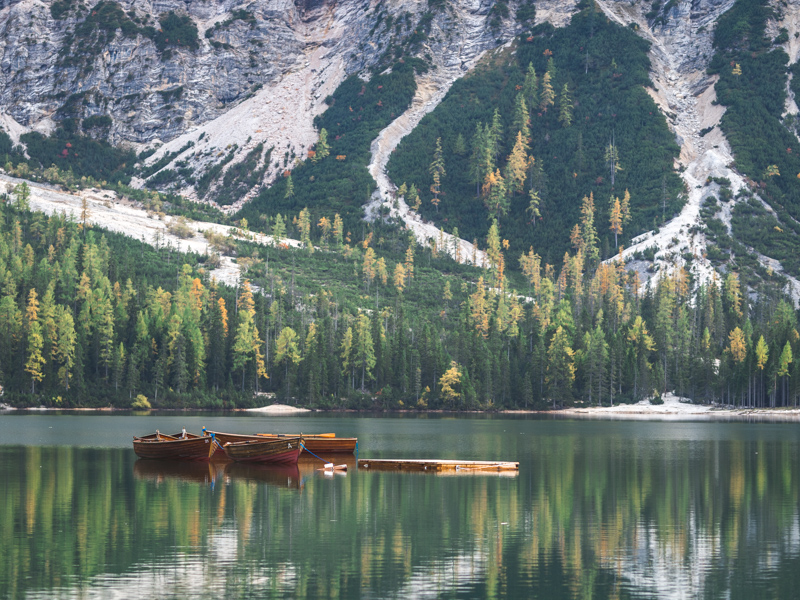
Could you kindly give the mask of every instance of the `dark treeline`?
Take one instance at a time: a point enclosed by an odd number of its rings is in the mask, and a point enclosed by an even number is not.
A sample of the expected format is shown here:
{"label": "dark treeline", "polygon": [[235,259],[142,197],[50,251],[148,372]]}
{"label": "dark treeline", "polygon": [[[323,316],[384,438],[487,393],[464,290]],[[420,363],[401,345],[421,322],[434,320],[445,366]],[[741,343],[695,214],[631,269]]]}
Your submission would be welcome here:
{"label": "dark treeline", "polygon": [[[289,402],[318,407],[453,409],[546,408],[581,402],[604,404],[635,401],[669,391],[695,400],[749,406],[794,406],[800,393],[798,367],[792,356],[800,342],[794,308],[773,286],[748,295],[733,272],[718,282],[695,287],[684,269],[675,269],[642,292],[637,273],[619,263],[599,264],[592,196],[583,199],[581,221],[573,230],[574,253],[566,254],[560,268],[545,264],[532,251],[519,259],[528,289],[513,290],[506,276],[505,245],[494,222],[486,240],[488,266],[469,278],[439,276],[439,311],[417,310],[405,300],[419,282],[423,252],[411,242],[395,265],[390,255],[376,254],[370,234],[355,248],[337,239],[317,251],[351,265],[352,286],[362,292],[357,305],[340,301],[334,282],[320,283],[315,294],[295,295],[293,283],[275,278],[267,267],[260,294],[245,280],[237,290],[209,282],[194,257],[148,247],[125,237],[85,230],[76,221],[27,212],[19,191],[14,201],[3,205],[0,217],[0,366],[5,401],[16,405],[215,406],[253,405],[255,391],[272,392]],[[301,250],[273,250],[273,263],[290,262],[314,252],[313,244]]]}

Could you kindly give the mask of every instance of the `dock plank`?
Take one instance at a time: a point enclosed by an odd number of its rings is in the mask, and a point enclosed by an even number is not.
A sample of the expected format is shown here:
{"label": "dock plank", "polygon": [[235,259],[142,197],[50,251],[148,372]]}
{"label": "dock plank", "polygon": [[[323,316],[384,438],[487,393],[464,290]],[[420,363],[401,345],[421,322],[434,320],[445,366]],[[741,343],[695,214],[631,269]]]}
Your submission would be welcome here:
{"label": "dock plank", "polygon": [[519,462],[501,461],[481,461],[434,459],[358,459],[358,469],[387,470],[428,471],[432,472],[479,471],[519,471]]}

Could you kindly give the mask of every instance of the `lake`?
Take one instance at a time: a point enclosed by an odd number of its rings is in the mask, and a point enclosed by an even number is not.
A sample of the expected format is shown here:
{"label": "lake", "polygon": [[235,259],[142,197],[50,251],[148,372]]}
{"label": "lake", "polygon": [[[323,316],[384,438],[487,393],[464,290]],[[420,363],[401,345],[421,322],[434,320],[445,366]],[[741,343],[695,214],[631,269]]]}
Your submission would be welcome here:
{"label": "lake", "polygon": [[[143,416],[88,413],[5,414],[0,424],[0,598],[544,598],[800,598],[800,426],[791,423],[594,421],[524,417],[422,415],[375,417],[344,415],[285,417],[172,413]],[[361,458],[446,458],[520,461],[519,475],[478,474],[446,475],[358,471],[350,457],[348,474],[322,474],[317,459],[303,459],[298,468],[168,463],[137,460],[131,445],[132,434],[186,430],[198,432],[202,426],[223,431],[328,432],[358,437]]]}

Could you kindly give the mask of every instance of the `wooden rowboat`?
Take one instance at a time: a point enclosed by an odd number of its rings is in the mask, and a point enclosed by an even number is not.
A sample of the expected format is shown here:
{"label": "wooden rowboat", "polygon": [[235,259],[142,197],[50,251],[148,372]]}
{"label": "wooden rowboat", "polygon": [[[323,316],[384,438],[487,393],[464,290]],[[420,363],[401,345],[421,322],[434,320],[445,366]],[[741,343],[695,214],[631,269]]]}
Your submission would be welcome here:
{"label": "wooden rowboat", "polygon": [[249,434],[237,434],[203,430],[207,434],[213,434],[222,445],[227,443],[251,440],[252,441],[263,439],[281,439],[302,437],[304,445],[309,451],[318,454],[353,454],[357,446],[357,438],[338,438],[332,433],[314,434],[310,435],[302,434],[269,434],[265,433]]}
{"label": "wooden rowboat", "polygon": [[[303,435],[304,445],[307,450],[316,454],[353,454],[357,446],[357,438],[343,438],[325,435]],[[273,438],[286,437],[286,434],[257,434],[262,437]]]}
{"label": "wooden rowboat", "polygon": [[200,436],[186,432],[170,435],[165,435],[158,432],[142,437],[133,437],[133,447],[135,452],[140,458],[161,459],[196,460],[208,461],[213,454],[216,446],[210,436]]}
{"label": "wooden rowboat", "polygon": [[224,443],[223,447],[228,457],[237,462],[249,462],[283,464],[296,464],[301,451],[302,437],[293,437],[295,438],[260,439],[240,441]]}

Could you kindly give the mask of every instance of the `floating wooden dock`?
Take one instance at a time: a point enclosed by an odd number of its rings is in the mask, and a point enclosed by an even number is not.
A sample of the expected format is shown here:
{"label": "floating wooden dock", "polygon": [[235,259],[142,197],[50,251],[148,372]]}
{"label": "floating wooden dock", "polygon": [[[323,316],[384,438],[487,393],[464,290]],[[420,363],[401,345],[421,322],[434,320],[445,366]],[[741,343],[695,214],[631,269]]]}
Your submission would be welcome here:
{"label": "floating wooden dock", "polygon": [[358,459],[357,464],[359,469],[379,470],[383,471],[390,470],[441,472],[468,472],[519,471],[519,462],[495,461],[475,461],[424,459],[417,460],[409,459]]}

